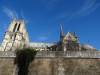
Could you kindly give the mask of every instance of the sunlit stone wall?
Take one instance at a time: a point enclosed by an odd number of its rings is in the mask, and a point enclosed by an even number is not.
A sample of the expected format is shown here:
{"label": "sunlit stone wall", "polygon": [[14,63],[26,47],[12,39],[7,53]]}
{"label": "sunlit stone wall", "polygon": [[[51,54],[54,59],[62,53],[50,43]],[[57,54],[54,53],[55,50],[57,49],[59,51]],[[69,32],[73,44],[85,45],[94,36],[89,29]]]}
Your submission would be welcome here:
{"label": "sunlit stone wall", "polygon": [[59,74],[66,75],[100,75],[100,60],[98,59],[74,59],[60,58],[56,58],[50,59],[42,58],[38,59],[40,58],[36,59],[30,64],[29,69],[29,75],[34,75],[32,74],[37,75],[61,75]]}
{"label": "sunlit stone wall", "polygon": [[12,58],[0,58],[0,75],[14,75],[14,70],[15,66],[14,63],[14,59]]}
{"label": "sunlit stone wall", "polygon": [[[76,59],[77,58],[71,59],[63,58],[59,58],[53,57],[55,58],[35,58],[30,64],[28,68],[29,70],[28,75],[61,75],[59,74],[68,75],[100,75],[100,59],[78,59],[80,58]],[[15,75],[16,73],[15,68],[16,70],[16,65],[14,65],[14,59],[12,58],[0,58],[0,75]]]}

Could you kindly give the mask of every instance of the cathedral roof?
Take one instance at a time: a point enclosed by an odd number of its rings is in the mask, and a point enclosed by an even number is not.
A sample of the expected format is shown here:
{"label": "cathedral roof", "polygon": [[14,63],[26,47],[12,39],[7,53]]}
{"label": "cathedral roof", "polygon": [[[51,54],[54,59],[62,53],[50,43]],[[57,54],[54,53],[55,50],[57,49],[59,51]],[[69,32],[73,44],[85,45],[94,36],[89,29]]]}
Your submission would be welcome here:
{"label": "cathedral roof", "polygon": [[82,47],[86,49],[96,49],[94,47],[88,44],[83,44]]}
{"label": "cathedral roof", "polygon": [[47,43],[39,42],[32,42],[28,45],[30,45],[30,47],[39,47],[37,48],[41,47],[42,48],[43,47],[44,48],[48,46],[49,47],[55,44],[51,43]]}

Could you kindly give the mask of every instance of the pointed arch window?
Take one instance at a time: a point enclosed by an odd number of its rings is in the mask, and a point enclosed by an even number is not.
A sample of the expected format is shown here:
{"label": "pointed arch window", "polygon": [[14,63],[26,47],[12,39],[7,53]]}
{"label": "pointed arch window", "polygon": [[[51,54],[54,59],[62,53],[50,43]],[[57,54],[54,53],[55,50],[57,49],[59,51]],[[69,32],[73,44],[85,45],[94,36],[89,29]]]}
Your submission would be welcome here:
{"label": "pointed arch window", "polygon": [[14,25],[13,32],[15,32],[16,31],[17,23]]}
{"label": "pointed arch window", "polygon": [[19,23],[17,30],[18,31],[19,31],[21,23],[20,25]]}

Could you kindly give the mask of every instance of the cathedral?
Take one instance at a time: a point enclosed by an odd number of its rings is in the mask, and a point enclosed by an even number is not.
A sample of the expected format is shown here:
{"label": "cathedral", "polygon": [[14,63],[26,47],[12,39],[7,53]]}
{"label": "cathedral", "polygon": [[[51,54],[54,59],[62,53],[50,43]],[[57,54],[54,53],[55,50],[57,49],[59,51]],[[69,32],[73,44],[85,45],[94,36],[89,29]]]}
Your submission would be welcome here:
{"label": "cathedral", "polygon": [[89,50],[96,50],[94,47],[88,44],[80,44],[78,37],[77,38],[75,31],[74,33],[72,32],[68,32],[66,35],[63,31],[62,25],[60,25],[60,33],[59,38],[60,38],[58,42],[56,43],[52,43],[36,42],[30,42],[29,39],[28,33],[26,29],[24,20],[18,20],[14,19],[10,24],[8,29],[5,33],[4,38],[2,42],[0,47],[0,51],[15,51],[16,49],[25,48],[32,48],[36,50],[42,51],[46,50],[53,51],[68,51],[71,50],[69,51],[73,50],[74,51],[79,50],[77,51],[82,50],[86,50],[84,51]]}

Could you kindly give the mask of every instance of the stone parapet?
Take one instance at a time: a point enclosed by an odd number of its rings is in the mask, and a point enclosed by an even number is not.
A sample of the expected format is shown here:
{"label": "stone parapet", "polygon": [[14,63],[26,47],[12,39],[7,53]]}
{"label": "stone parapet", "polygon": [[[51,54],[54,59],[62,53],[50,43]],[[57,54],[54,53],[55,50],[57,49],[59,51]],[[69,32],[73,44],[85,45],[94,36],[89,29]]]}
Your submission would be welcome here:
{"label": "stone parapet", "polygon": [[[47,58],[51,58],[58,57],[71,58],[100,58],[100,51],[65,51],[67,52],[61,51],[41,51],[37,52],[37,53],[35,57],[40,58],[38,57]],[[15,52],[13,51],[0,51],[0,57],[10,57],[15,58],[16,56]]]}

